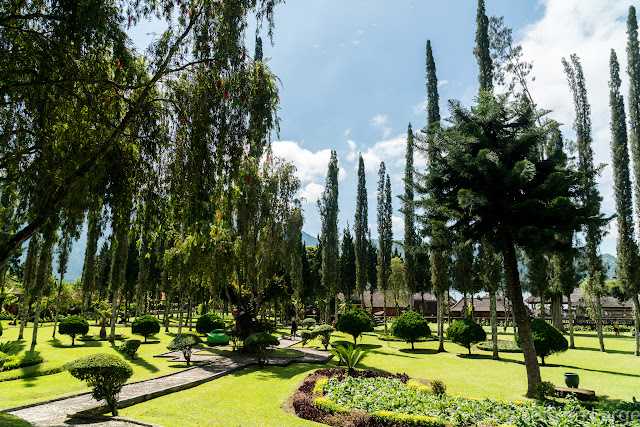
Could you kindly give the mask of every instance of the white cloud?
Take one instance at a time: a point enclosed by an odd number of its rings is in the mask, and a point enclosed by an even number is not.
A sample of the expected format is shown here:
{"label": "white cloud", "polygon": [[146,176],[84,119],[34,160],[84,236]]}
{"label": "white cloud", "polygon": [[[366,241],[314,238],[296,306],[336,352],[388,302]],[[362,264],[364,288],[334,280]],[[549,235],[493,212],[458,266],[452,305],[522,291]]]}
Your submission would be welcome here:
{"label": "white cloud", "polygon": [[356,159],[357,154],[356,151],[356,144],[355,142],[351,140],[347,140],[347,144],[348,144],[350,150],[346,157],[346,160],[350,162],[354,162]]}
{"label": "white cloud", "polygon": [[352,131],[352,130],[353,129],[349,128],[344,131],[344,135],[345,137],[349,136]]}
{"label": "white cloud", "polygon": [[362,41],[358,40],[352,40],[352,45],[355,47],[357,47],[360,43]]}
{"label": "white cloud", "polygon": [[427,108],[428,104],[428,98],[425,96],[423,100],[417,104],[412,107],[412,110],[415,115],[419,115],[424,116],[426,113]]}
{"label": "white cloud", "polygon": [[313,182],[308,184],[303,188],[299,191],[299,196],[304,199],[306,203],[315,203],[321,196],[324,190],[324,186]]}
{"label": "white cloud", "polygon": [[[575,52],[580,58],[585,77],[588,96],[592,112],[593,141],[594,158],[596,162],[610,164],[609,98],[609,65],[610,49],[615,49],[621,66],[622,92],[627,97],[628,79],[626,73],[626,19],[631,0],[565,0],[561,1],[543,0],[545,11],[541,19],[519,32],[525,60],[533,60],[534,66],[531,74],[536,79],[529,84],[533,100],[539,107],[554,110],[549,116],[564,124],[562,129],[565,136],[574,139],[575,133],[572,128],[575,113],[572,98],[561,61],[563,57],[570,61],[569,56]],[[612,187],[612,168],[607,165],[600,180],[600,189],[603,199],[602,210],[611,214],[615,209]],[[604,238],[602,252],[615,253],[615,232]]]}
{"label": "white cloud", "polygon": [[314,153],[301,147],[295,141],[275,141],[271,144],[275,156],[282,158],[294,164],[297,168],[296,175],[301,181],[302,185],[311,182],[324,182],[331,153],[329,149],[325,149]]}
{"label": "white cloud", "polygon": [[437,86],[440,87],[445,85],[448,84],[448,80],[439,80]]}
{"label": "white cloud", "polygon": [[392,130],[390,126],[390,122],[387,115],[376,114],[370,121],[370,125],[375,128],[380,128],[383,132],[382,139],[387,138],[391,134]]}
{"label": "white cloud", "polygon": [[401,235],[399,236],[403,235],[404,231],[404,219],[401,217],[393,215],[392,218],[392,226],[393,234],[396,236]]}

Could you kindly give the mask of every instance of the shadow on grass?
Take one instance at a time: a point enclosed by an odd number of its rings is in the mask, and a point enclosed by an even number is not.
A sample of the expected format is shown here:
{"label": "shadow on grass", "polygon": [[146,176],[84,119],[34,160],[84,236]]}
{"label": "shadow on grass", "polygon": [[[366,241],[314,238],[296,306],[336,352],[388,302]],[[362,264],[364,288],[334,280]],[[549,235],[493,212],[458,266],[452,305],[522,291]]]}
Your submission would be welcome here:
{"label": "shadow on grass", "polygon": [[75,343],[72,347],[71,342],[66,343],[66,344],[61,341],[57,339],[53,340],[54,339],[47,341],[50,342],[52,347],[59,348],[71,348],[92,347],[90,348],[97,347],[102,347],[105,343],[108,344],[108,341],[88,340],[78,340],[76,337]]}
{"label": "shadow on grass", "polygon": [[301,373],[309,372],[322,367],[335,367],[333,366],[321,366],[303,363],[295,363],[285,367],[279,366],[267,366],[260,368],[256,365],[252,365],[239,371],[229,374],[230,376],[239,377],[256,373],[255,379],[259,381],[270,381],[275,378],[283,380],[288,380]]}
{"label": "shadow on grass", "polygon": [[546,366],[562,367],[577,370],[581,370],[591,372],[595,372],[613,375],[617,375],[629,377],[640,378],[640,374],[636,374],[620,372],[616,372],[602,369],[594,369],[569,365],[553,365],[547,364]]}
{"label": "shadow on grass", "polygon": [[[619,354],[623,354],[634,355],[634,351],[620,350],[610,349],[606,349],[606,353]],[[580,350],[591,351],[601,353],[599,348],[585,347],[580,347],[576,346],[574,350]]]}
{"label": "shadow on grass", "polygon": [[141,345],[153,344],[157,344],[161,342],[161,340],[157,340],[155,339],[153,340],[147,340],[146,342],[144,341],[141,342]]}
{"label": "shadow on grass", "polygon": [[427,354],[436,354],[438,353],[437,349],[415,349],[413,350],[409,348],[404,348],[402,349],[398,349],[398,351],[403,353],[410,354],[422,355]]}
{"label": "shadow on grass", "polygon": [[[493,354],[484,354],[474,353],[470,354],[457,354],[457,357],[464,359],[475,360],[489,360],[493,361]],[[504,357],[502,357],[495,362],[504,362],[522,365],[526,365],[523,361],[515,360]]]}
{"label": "shadow on grass", "polygon": [[160,369],[153,364],[150,363],[144,359],[139,357],[135,357],[137,358],[135,359],[128,358],[127,361],[132,364],[139,366],[151,372],[158,372]]}

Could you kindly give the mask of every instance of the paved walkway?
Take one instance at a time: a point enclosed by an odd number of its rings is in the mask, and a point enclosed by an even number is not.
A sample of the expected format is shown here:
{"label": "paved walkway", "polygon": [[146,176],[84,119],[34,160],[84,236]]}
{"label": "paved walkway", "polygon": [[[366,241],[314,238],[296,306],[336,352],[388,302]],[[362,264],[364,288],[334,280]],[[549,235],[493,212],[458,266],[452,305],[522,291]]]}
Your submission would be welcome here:
{"label": "paved walkway", "polygon": [[[195,352],[190,361],[201,361],[205,364],[184,369],[178,372],[141,381],[126,384],[119,395],[118,406],[122,408],[161,396],[196,386],[223,376],[255,363],[254,357],[244,355],[222,356],[206,352]],[[24,419],[38,427],[85,425],[105,427],[119,427],[140,425],[151,426],[157,425],[123,418],[98,416],[110,411],[104,402],[98,402],[92,398],[90,392],[81,394],[23,406],[6,409],[3,411]],[[299,357],[271,357],[267,365],[285,366],[295,362],[312,363],[326,363],[332,356],[327,352],[309,348],[295,348],[305,354]],[[161,354],[156,357],[169,357],[171,361],[185,361],[180,351]],[[277,348],[286,348],[300,342],[299,338],[292,339],[282,338]]]}

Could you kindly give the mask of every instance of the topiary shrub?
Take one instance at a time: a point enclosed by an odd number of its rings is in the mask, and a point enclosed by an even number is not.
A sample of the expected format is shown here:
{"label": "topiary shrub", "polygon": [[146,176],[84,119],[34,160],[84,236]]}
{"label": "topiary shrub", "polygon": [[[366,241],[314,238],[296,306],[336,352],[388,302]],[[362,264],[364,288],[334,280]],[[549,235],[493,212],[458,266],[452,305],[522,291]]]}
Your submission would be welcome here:
{"label": "topiary shrub", "polygon": [[196,325],[196,331],[201,334],[207,334],[216,329],[224,329],[225,325],[224,320],[219,316],[213,313],[208,313],[203,315],[197,320]]}
{"label": "topiary shrub", "polygon": [[135,319],[133,323],[132,322],[131,332],[136,335],[144,336],[144,342],[146,343],[148,337],[159,333],[160,329],[160,324],[157,318],[151,315],[142,315]]}
{"label": "topiary shrub", "polygon": [[177,335],[166,347],[170,350],[180,350],[183,354],[188,366],[190,365],[190,360],[192,353],[192,348],[198,344],[202,343],[202,341],[197,335],[185,333]]}
{"label": "topiary shrub", "polygon": [[123,386],[133,373],[131,366],[122,359],[112,354],[100,353],[86,356],[71,362],[66,366],[71,375],[81,380],[86,381],[90,387],[93,387],[92,395],[95,400],[105,400],[112,412],[113,416],[118,416],[117,403],[117,397]]}
{"label": "topiary shrub", "polygon": [[309,330],[312,328],[316,325],[316,319],[314,318],[308,317],[310,318],[306,318],[301,322],[301,326],[306,328]]}
{"label": "topiary shrub", "polygon": [[486,333],[480,325],[469,318],[460,320],[456,320],[447,328],[446,333],[448,339],[468,349],[469,355],[471,354],[471,345],[486,340]]}
{"label": "topiary shrub", "polygon": [[[568,343],[566,339],[559,330],[549,323],[542,319],[533,319],[530,324],[531,332],[536,353],[541,359],[541,364],[545,366],[545,357],[555,353],[563,352],[568,349]],[[515,343],[520,347],[520,341],[519,334],[515,334]]]}
{"label": "topiary shrub", "polygon": [[86,319],[79,316],[69,316],[61,321],[59,325],[59,333],[65,335],[71,336],[72,340],[72,345],[74,347],[75,337],[79,335],[86,335],[89,330],[89,325]]}
{"label": "topiary shrub", "polygon": [[127,355],[133,359],[135,359],[135,354],[141,344],[141,341],[136,339],[131,339],[133,340],[128,340],[124,342],[124,343],[120,345],[119,350],[122,353]]}
{"label": "topiary shrub", "polygon": [[353,336],[354,341],[354,345],[357,345],[356,339],[364,332],[372,332],[374,329],[374,324],[367,314],[361,308],[353,308],[346,313],[340,316],[336,324],[336,330],[347,333]]}
{"label": "topiary shrub", "polygon": [[315,337],[320,337],[321,342],[323,345],[326,352],[330,341],[331,334],[336,330],[332,326],[324,324],[316,327],[312,330],[311,334]]}
{"label": "topiary shrub", "polygon": [[408,311],[399,316],[393,323],[390,330],[392,335],[404,340],[411,344],[413,351],[415,342],[421,338],[431,336],[431,331],[428,322],[425,318],[415,311]]}
{"label": "topiary shrub", "polygon": [[265,332],[258,332],[251,335],[244,340],[243,344],[243,348],[249,352],[255,354],[256,356],[259,367],[263,367],[267,359],[266,356],[269,347],[277,346],[279,342],[277,338]]}

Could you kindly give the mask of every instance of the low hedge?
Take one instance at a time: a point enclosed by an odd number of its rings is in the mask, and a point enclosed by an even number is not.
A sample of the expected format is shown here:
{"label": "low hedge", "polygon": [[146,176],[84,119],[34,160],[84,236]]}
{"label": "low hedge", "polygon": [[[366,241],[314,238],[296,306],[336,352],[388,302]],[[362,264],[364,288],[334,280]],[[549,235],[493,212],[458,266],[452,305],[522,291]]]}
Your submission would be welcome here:
{"label": "low hedge", "polygon": [[347,409],[330,400],[329,398],[323,397],[318,397],[314,402],[317,408],[323,411],[333,414],[348,414],[350,411]]}
{"label": "low hedge", "polygon": [[126,341],[120,345],[119,350],[123,354],[127,355],[133,359],[135,359],[135,354],[140,346],[141,345],[141,341],[136,339],[132,339]]}
{"label": "low hedge", "polygon": [[407,414],[388,411],[380,411],[373,414],[373,417],[380,422],[419,427],[444,427],[445,423],[440,418],[423,415]]}

